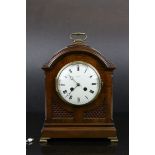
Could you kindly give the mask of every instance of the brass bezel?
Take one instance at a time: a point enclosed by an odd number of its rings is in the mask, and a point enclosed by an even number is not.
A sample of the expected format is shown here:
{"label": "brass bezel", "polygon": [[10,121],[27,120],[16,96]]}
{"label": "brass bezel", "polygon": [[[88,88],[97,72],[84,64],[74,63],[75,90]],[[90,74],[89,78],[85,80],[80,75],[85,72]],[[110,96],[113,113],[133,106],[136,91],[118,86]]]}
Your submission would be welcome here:
{"label": "brass bezel", "polygon": [[[101,88],[103,84],[103,81],[102,81],[99,73],[96,69],[95,67],[88,63],[83,61],[75,61],[71,62],[62,67],[61,69],[58,73],[55,80],[56,82],[55,83],[56,87],[56,91],[60,98],[65,102],[71,105],[76,106],[83,106],[88,104],[94,101],[98,96],[101,91]],[[61,73],[64,69],[71,65],[75,65],[76,64],[84,64],[88,66],[94,70],[98,77],[99,83],[99,88],[97,93],[95,97],[90,101],[84,104],[79,105],[71,103],[64,99],[61,94],[58,88],[58,80]]]}

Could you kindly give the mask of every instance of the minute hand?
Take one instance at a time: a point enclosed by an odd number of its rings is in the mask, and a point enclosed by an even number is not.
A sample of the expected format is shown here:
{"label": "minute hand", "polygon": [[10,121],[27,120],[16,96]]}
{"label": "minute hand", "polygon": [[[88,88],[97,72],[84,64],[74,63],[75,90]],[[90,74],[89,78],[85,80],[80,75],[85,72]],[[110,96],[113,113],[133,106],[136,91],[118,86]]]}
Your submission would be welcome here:
{"label": "minute hand", "polygon": [[69,75],[70,79],[72,80],[77,84],[79,83],[75,81],[73,77]]}

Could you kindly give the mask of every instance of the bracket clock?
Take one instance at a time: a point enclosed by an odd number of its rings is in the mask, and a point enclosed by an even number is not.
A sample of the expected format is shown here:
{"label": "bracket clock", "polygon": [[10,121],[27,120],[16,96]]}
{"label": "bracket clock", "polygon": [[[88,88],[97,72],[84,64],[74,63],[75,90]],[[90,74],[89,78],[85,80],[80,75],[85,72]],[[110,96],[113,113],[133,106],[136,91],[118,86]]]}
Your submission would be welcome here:
{"label": "bracket clock", "polygon": [[113,122],[113,107],[112,84],[112,77],[115,67],[112,63],[108,61],[96,50],[85,44],[86,34],[78,32],[79,33],[73,33],[69,36],[73,41],[73,43],[65,48],[59,51],[51,58],[49,62],[42,67],[44,71],[45,75],[45,119],[43,129],[42,127],[40,142],[45,142],[49,139],[54,138],[107,138],[113,141],[117,141],[116,129]]}

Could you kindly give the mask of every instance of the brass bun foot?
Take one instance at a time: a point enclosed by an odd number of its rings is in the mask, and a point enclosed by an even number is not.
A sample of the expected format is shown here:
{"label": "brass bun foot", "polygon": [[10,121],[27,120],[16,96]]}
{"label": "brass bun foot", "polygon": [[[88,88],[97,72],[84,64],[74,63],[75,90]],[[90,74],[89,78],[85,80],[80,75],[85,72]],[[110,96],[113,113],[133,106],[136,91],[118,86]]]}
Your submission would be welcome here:
{"label": "brass bun foot", "polygon": [[48,137],[41,137],[39,141],[41,143],[47,143],[50,138]]}
{"label": "brass bun foot", "polygon": [[116,137],[109,137],[107,138],[111,141],[109,142],[116,143],[118,142],[118,138]]}

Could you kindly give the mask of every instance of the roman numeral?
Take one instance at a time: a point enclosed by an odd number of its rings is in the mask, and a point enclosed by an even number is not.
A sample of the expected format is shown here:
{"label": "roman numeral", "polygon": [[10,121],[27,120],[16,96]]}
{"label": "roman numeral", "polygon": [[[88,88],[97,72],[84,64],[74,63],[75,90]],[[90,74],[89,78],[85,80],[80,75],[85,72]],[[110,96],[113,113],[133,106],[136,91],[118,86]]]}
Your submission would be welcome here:
{"label": "roman numeral", "polygon": [[77,65],[77,71],[79,71],[79,65]]}
{"label": "roman numeral", "polygon": [[65,84],[60,84],[60,86],[65,86]]}
{"label": "roman numeral", "polygon": [[88,99],[88,97],[86,96],[84,97]]}
{"label": "roman numeral", "polygon": [[67,92],[67,90],[64,90],[63,93],[66,94]]}
{"label": "roman numeral", "polygon": [[72,71],[73,70],[69,69],[69,72],[72,73]]}
{"label": "roman numeral", "polygon": [[68,98],[71,99],[72,99],[72,95]]}
{"label": "roman numeral", "polygon": [[89,91],[90,93],[94,93],[94,91],[92,90]]}
{"label": "roman numeral", "polygon": [[78,104],[80,102],[80,98],[78,96],[77,100]]}
{"label": "roman numeral", "polygon": [[88,68],[88,66],[87,66],[84,73],[86,73],[86,72]]}
{"label": "roman numeral", "polygon": [[96,83],[92,83],[92,85],[96,85]]}

